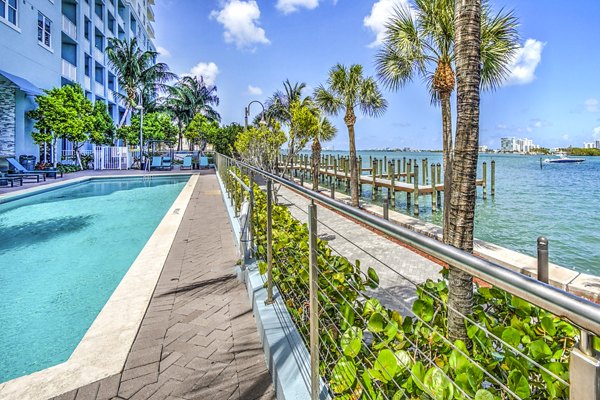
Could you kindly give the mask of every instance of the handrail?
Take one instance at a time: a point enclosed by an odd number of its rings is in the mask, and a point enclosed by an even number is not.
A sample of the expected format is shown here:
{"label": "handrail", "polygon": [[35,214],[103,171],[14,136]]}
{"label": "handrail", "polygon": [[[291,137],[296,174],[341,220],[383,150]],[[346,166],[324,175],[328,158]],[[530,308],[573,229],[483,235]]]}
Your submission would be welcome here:
{"label": "handrail", "polygon": [[240,184],[245,191],[249,192],[251,191],[250,187],[245,184],[236,174],[231,171],[228,171],[231,176]]}
{"label": "handrail", "polygon": [[274,174],[265,171],[241,161],[219,154],[219,156],[231,160],[241,166],[276,182],[321,204],[331,208],[341,213],[419,250],[468,273],[473,276],[491,284],[571,322],[579,327],[596,335],[600,336],[600,305],[529,277],[492,262],[479,258],[469,253],[431,238],[390,222],[365,211],[331,199],[327,196],[320,194]]}

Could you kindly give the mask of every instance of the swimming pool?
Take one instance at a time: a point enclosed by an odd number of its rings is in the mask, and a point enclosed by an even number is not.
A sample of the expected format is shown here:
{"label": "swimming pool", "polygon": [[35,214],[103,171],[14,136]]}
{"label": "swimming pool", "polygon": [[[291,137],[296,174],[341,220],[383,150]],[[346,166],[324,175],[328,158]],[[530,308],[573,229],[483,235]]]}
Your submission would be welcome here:
{"label": "swimming pool", "polygon": [[41,370],[67,360],[82,338],[188,180],[189,176],[112,179],[98,179],[0,204],[0,327],[0,382]]}

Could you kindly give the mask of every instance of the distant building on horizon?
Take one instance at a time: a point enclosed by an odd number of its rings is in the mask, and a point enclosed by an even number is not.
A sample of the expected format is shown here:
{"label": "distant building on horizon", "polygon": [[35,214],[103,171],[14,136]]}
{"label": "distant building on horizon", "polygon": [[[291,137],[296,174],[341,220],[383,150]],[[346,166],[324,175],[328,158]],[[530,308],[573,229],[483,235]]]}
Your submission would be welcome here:
{"label": "distant building on horizon", "polygon": [[589,149],[600,149],[600,140],[596,140],[593,142],[585,142],[584,144],[584,148]]}
{"label": "distant building on horizon", "polygon": [[504,137],[506,138],[501,138],[501,146],[500,151],[506,153],[530,153],[532,150],[540,148],[540,146],[533,143],[533,140],[526,138]]}

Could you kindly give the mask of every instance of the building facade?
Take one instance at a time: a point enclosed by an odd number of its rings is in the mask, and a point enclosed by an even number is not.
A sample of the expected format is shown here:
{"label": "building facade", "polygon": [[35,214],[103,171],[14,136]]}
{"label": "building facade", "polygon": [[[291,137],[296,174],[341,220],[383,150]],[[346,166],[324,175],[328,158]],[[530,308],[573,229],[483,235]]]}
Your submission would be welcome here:
{"label": "building facade", "polygon": [[540,146],[533,143],[532,139],[524,138],[507,137],[505,138],[501,138],[501,146],[500,151],[507,153],[528,153],[534,150],[539,148]]}
{"label": "building facade", "polygon": [[[152,40],[154,36],[152,24],[154,20],[153,10],[154,0],[0,0],[0,81],[0,157],[17,157],[21,155],[39,155],[38,146],[34,144],[31,135],[34,121],[27,119],[26,112],[36,107],[34,96],[42,93],[42,89],[49,89],[75,83],[81,86],[90,100],[105,102],[112,117],[116,122],[124,111],[115,94],[120,91],[116,75],[109,65],[105,50],[110,37],[130,40],[135,36],[141,49],[155,50]],[[68,148],[69,143],[61,143],[62,149]]]}

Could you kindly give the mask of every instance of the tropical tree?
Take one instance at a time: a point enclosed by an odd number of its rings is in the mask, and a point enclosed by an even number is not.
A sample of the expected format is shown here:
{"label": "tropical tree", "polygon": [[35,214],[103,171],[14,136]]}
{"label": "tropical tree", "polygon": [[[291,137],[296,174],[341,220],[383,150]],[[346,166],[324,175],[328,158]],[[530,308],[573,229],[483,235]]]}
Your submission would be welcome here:
{"label": "tropical tree", "polygon": [[96,101],[93,105],[92,113],[93,119],[92,128],[89,134],[89,141],[94,144],[101,145],[111,144],[115,135],[115,129],[113,120],[108,112],[106,104],[100,101]]}
{"label": "tropical tree", "polygon": [[312,142],[311,151],[312,149],[311,160],[312,178],[313,190],[318,190],[318,180],[320,168],[320,160],[322,147],[320,143],[332,140],[335,136],[337,132],[337,129],[326,117],[318,114],[316,129],[312,133]]}
{"label": "tropical tree", "polygon": [[167,96],[163,99],[162,108],[172,116],[176,123],[179,129],[179,133],[178,150],[181,150],[185,128],[194,118],[198,113],[204,116],[209,120],[219,122],[221,118],[219,113],[213,108],[219,105],[219,99],[216,93],[218,88],[213,85],[207,85],[201,77],[184,76],[175,85],[167,89]]}
{"label": "tropical tree", "polygon": [[277,168],[277,157],[280,151],[281,147],[286,141],[286,135],[280,127],[279,123],[275,122],[273,128],[266,125],[253,126],[240,132],[235,142],[234,147],[242,160],[252,165],[254,165],[272,173],[276,172]]}
{"label": "tropical tree", "polygon": [[[35,120],[34,128],[39,131],[34,135],[36,142],[50,142],[52,146],[52,154],[55,154],[56,143],[57,139],[65,139],[72,142],[78,164],[81,166],[80,148],[88,138],[88,133],[93,129],[94,119],[92,113],[93,107],[91,101],[87,99],[80,85],[67,85],[62,87],[43,91],[44,95],[36,96],[38,108],[28,112],[28,117]],[[56,156],[53,161],[56,168]]]}
{"label": "tropical tree", "polygon": [[229,156],[234,156],[234,145],[237,138],[243,130],[244,128],[240,125],[236,123],[231,123],[231,124],[220,127],[217,131],[213,132],[209,132],[208,137],[208,141],[213,147],[214,151]]}
{"label": "tropical tree", "polygon": [[[441,104],[442,118],[444,177],[444,238],[447,234],[452,173],[453,145],[451,110],[451,96],[455,86],[454,66],[455,62],[455,31],[454,27],[455,0],[414,0],[414,7],[397,7],[387,24],[383,46],[376,58],[377,75],[386,87],[396,91],[419,75],[426,80],[433,104]],[[517,20],[512,11],[493,14],[487,1],[484,0],[481,21],[481,84],[484,89],[496,89],[508,75],[508,67],[518,46]]]}
{"label": "tropical tree", "polygon": [[157,52],[149,50],[144,51],[139,48],[136,37],[129,41],[112,37],[108,39],[109,44],[106,49],[109,64],[116,71],[120,87],[124,89],[126,94],[116,93],[123,101],[125,105],[125,111],[118,125],[120,127],[124,125],[128,115],[136,105],[136,99],[144,105],[153,105],[157,92],[165,91],[170,80],[176,79],[176,75],[170,72],[166,63],[156,63]]}
{"label": "tropical tree", "polygon": [[356,121],[355,109],[358,108],[364,115],[376,117],[382,114],[387,109],[387,102],[380,91],[376,82],[372,77],[364,77],[362,65],[355,64],[348,68],[339,63],[330,70],[326,88],[321,84],[315,91],[314,98],[319,107],[327,113],[333,115],[337,115],[344,111],[344,122],[347,127],[349,139],[351,178],[352,206],[359,207],[359,174],[357,163],[354,125]]}
{"label": "tropical tree", "polygon": [[205,116],[197,113],[187,126],[183,135],[191,145],[193,150],[193,146],[198,143],[200,144],[200,150],[204,151],[209,138],[214,136],[219,128],[218,123],[214,120],[209,119]]}
{"label": "tropical tree", "polygon": [[[468,252],[473,252],[473,237],[476,195],[476,178],[478,154],[479,129],[480,88],[485,70],[480,67],[484,55],[480,50],[483,39],[483,26],[480,21],[482,17],[481,0],[456,0],[455,25],[456,38],[455,43],[457,87],[457,120],[455,153],[452,170],[452,186],[450,203],[448,235],[446,242]],[[471,314],[473,302],[473,280],[469,274],[450,265],[448,279],[449,292],[448,305],[448,334],[451,339],[468,340],[467,332],[463,315]]]}
{"label": "tropical tree", "polygon": [[[174,126],[171,118],[168,114],[160,112],[151,112],[153,113],[144,114],[143,123],[143,132],[145,140],[162,140],[175,142],[178,132],[177,127]],[[140,120],[139,115],[134,115],[131,119],[131,124],[128,126],[124,126],[119,129],[117,134],[119,139],[122,139],[133,145],[139,144]]]}

